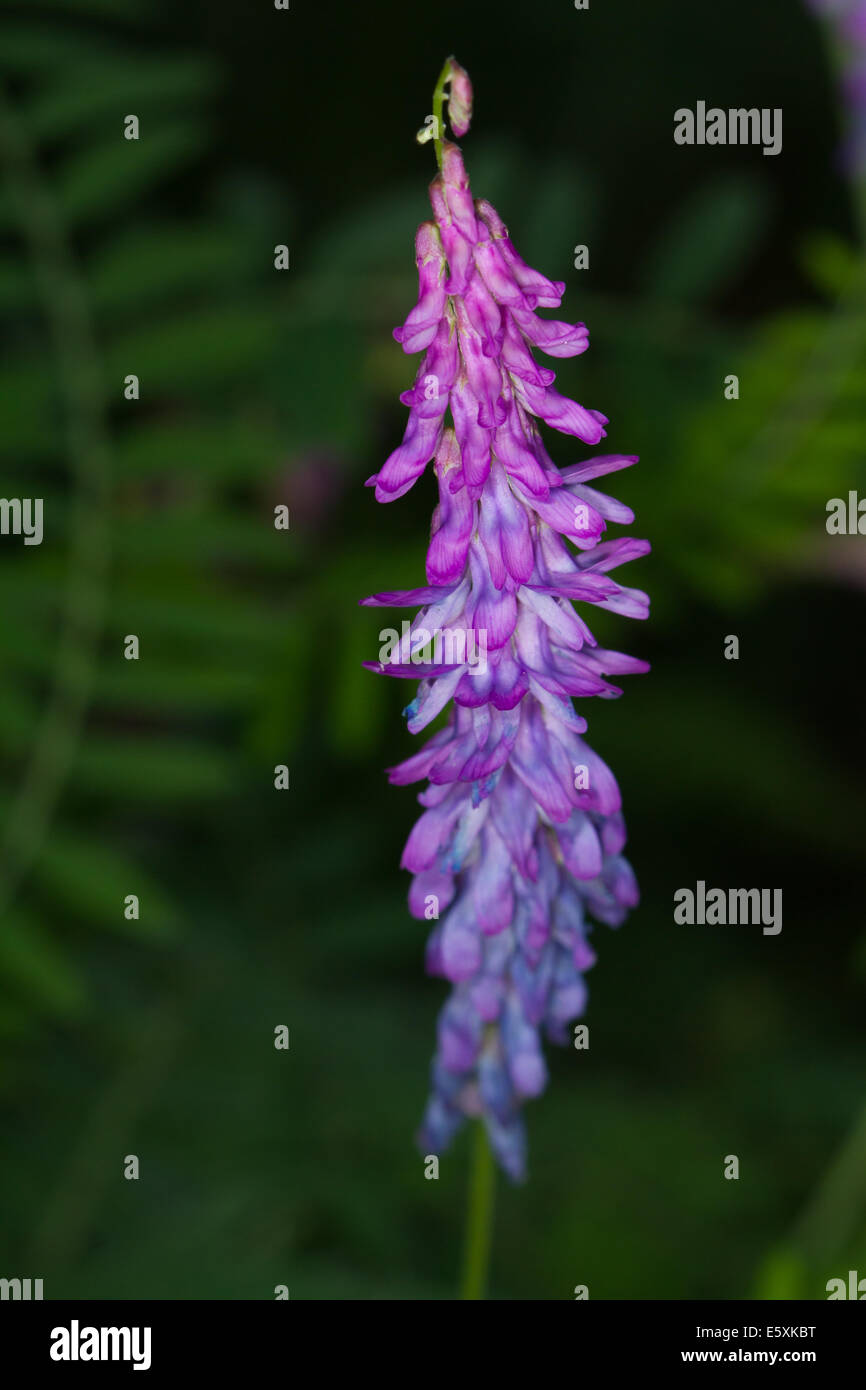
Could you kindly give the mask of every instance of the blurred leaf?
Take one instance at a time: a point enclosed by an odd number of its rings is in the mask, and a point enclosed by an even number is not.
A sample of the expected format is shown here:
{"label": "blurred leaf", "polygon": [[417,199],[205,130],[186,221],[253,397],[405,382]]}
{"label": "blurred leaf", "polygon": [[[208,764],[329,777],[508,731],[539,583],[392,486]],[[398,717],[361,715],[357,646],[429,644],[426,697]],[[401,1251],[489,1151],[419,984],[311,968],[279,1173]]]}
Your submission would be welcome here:
{"label": "blurred leaf", "polygon": [[588,175],[567,162],[551,163],[540,170],[533,198],[518,213],[511,231],[518,252],[528,263],[547,273],[554,279],[580,277],[580,272],[573,271],[574,245],[585,244],[591,247],[598,222],[599,200],[597,192]]}
{"label": "blurred leaf", "polygon": [[349,278],[401,262],[414,274],[414,256],[413,241],[416,228],[430,213],[423,186],[419,188],[414,180],[410,187],[379,195],[366,206],[353,211],[351,218],[336,220],[317,237],[306,264],[301,267],[305,276],[329,277],[338,285]]}
{"label": "blurred leaf", "polygon": [[761,183],[740,174],[718,180],[687,195],[654,243],[643,276],[643,282],[653,297],[686,303],[693,307],[717,293],[744,267],[766,224],[768,208],[766,191]]}
{"label": "blurred leaf", "polygon": [[125,663],[103,664],[97,680],[94,693],[95,703],[108,706],[116,715],[127,716],[133,712],[142,717],[156,718],[172,715],[210,712],[216,714],[235,713],[255,706],[260,698],[260,672],[258,668],[226,669],[219,651],[213,653],[213,664],[207,665],[187,654],[186,663],[175,665],[163,656],[153,670],[150,663],[142,663],[133,681],[121,667]]}
{"label": "blurred leaf", "polygon": [[280,362],[285,389],[287,424],[295,450],[328,445],[354,450],[362,433],[368,407],[360,365],[362,360],[362,338],[353,324],[324,322],[307,324],[301,329],[287,328],[281,340]]}
{"label": "blurred leaf", "polygon": [[[165,226],[150,224],[121,233],[100,253],[90,267],[88,276],[93,305],[99,312],[114,315],[136,309],[153,309],[210,289],[216,285],[236,283],[243,272],[247,257],[230,228],[211,224]],[[2,283],[0,279],[0,303],[2,299]]]}
{"label": "blurred leaf", "polygon": [[204,124],[188,120],[165,121],[159,118],[153,129],[143,131],[139,141],[127,141],[123,135],[122,121],[118,118],[116,135],[82,153],[72,156],[65,164],[58,181],[58,196],[63,215],[76,227],[91,226],[115,214],[154,185],[166,179],[198,155],[204,143],[205,129]]}
{"label": "blurred leaf", "polygon": [[[55,70],[60,70],[62,81],[68,70],[92,64],[97,56],[101,57],[105,69],[110,71],[112,63],[119,58],[123,58],[128,50],[103,35],[92,32],[78,32],[67,26],[53,28],[44,22],[37,27],[32,20],[28,23],[5,20],[3,31],[3,45],[0,54],[0,68],[21,76],[47,72],[52,77],[56,76]],[[103,0],[106,7],[113,4],[113,0]],[[95,5],[102,0],[94,0]]]}
{"label": "blurred leaf", "polygon": [[143,17],[146,12],[143,0],[39,0],[43,8],[60,12],[69,12],[76,16],[89,16],[113,19],[137,19]]}
{"label": "blurred leaf", "polygon": [[[180,921],[179,913],[162,889],[137,865],[127,860],[117,849],[78,835],[55,832],[41,853],[37,869],[40,883],[57,901],[94,925],[146,940],[164,941],[173,938]],[[140,900],[140,918],[127,920],[124,913],[124,900],[128,894],[136,894]]]}
{"label": "blurred leaf", "polygon": [[[198,101],[210,91],[214,81],[208,63],[199,58],[161,58],[153,60],[137,54],[135,61],[120,59],[108,66],[103,62],[79,64],[63,83],[54,85],[32,100],[27,108],[26,119],[31,133],[39,139],[67,139],[87,131],[95,125],[101,134],[106,128],[113,129],[128,151],[152,136],[148,125],[153,109],[154,94],[158,94],[159,122],[168,110],[180,104]],[[126,114],[138,114],[141,123],[140,142],[127,141],[123,138],[123,121]]]}
{"label": "blurred leaf", "polygon": [[234,769],[230,756],[209,746],[175,738],[157,742],[152,738],[137,740],[91,733],[78,753],[71,777],[75,784],[88,790],[114,794],[122,787],[126,796],[149,804],[196,802],[227,794],[232,786]]}
{"label": "blurred leaf", "polygon": [[[53,738],[76,749],[68,780],[77,797],[43,779],[31,848],[39,869],[19,887],[31,897],[29,917],[8,938],[5,978],[14,971],[61,1004],[73,998],[59,926],[70,915],[86,929],[113,929],[146,941],[166,940],[182,919],[171,895],[103,830],[132,805],[144,820],[169,806],[180,820],[236,784],[241,739],[227,752],[218,746],[229,718],[249,717],[275,642],[276,622],[256,590],[264,574],[287,564],[288,547],[274,531],[267,490],[285,448],[259,398],[236,410],[232,394],[250,379],[266,380],[274,340],[270,302],[249,290],[258,270],[263,286],[270,259],[257,266],[249,228],[199,215],[170,223],[139,204],[196,155],[206,133],[200,111],[214,84],[210,61],[143,50],[75,27],[75,19],[121,7],[70,0],[58,25],[41,11],[36,24],[10,26],[0,62],[15,74],[10,122],[18,155],[6,171],[17,194],[0,205],[0,216],[19,233],[19,250],[0,261],[0,297],[9,360],[0,367],[7,477],[27,474],[26,491],[44,497],[46,546],[38,551],[3,549],[0,585],[8,610],[0,641],[8,674],[0,698],[0,728],[11,817],[41,754],[34,744],[50,715]],[[109,594],[98,593],[98,574],[74,542],[87,509],[97,509],[116,543]],[[88,352],[88,328],[101,358],[90,365],[108,387],[107,409],[96,399],[82,403],[74,355]],[[115,476],[111,500],[78,491],[94,477],[90,449],[100,433]],[[90,706],[80,731],[74,704],[56,698],[72,670],[90,687]],[[105,242],[90,247],[86,277],[77,284],[78,247],[62,244],[69,232],[99,227]],[[80,628],[82,603],[94,612],[105,604],[106,659]],[[140,667],[123,663],[117,633],[140,632],[144,654]],[[120,388],[129,371],[141,376],[142,406],[126,405]],[[130,891],[142,896],[141,920],[127,923],[121,905]],[[131,110],[141,118],[141,140],[123,139],[123,116]],[[59,642],[70,601],[73,605],[72,646]],[[150,19],[145,7],[128,6],[126,12]]]}
{"label": "blurred leaf", "polygon": [[[333,644],[339,655],[339,665],[331,683],[329,730],[333,746],[337,753],[357,754],[369,745],[371,739],[379,735],[386,707],[385,685],[387,678],[378,676],[365,668],[361,663],[377,656],[375,650],[371,652],[368,626],[357,613],[344,629],[341,638]],[[406,704],[412,697],[414,686],[406,682]],[[384,617],[381,625],[391,626]]]}
{"label": "blurred leaf", "polygon": [[[159,579],[168,577],[169,572],[182,573],[188,581],[188,594],[194,593],[196,576],[202,570],[222,565],[236,569],[250,564],[260,573],[275,568],[285,579],[292,572],[294,557],[285,542],[285,532],[277,532],[273,525],[273,512],[264,504],[256,516],[233,516],[220,511],[184,509],[178,508],[163,516],[147,516],[136,520],[134,539],[128,547],[127,556],[140,575],[152,579],[151,594],[168,587]],[[238,613],[238,631],[242,641],[250,630],[260,632],[264,614],[258,614],[246,622],[243,607],[231,605],[231,610]],[[172,596],[166,591],[166,607]]]}
{"label": "blurred leaf", "polygon": [[799,1300],[809,1297],[806,1265],[801,1255],[793,1249],[783,1248],[771,1252],[766,1258],[757,1276],[754,1297],[763,1300]]}
{"label": "blurred leaf", "polygon": [[[17,753],[33,735],[38,723],[39,710],[31,694],[17,690],[8,680],[0,692],[0,745],[6,751]],[[44,666],[44,655],[41,662]]]}
{"label": "blurred leaf", "polygon": [[24,991],[35,1007],[60,1015],[77,1015],[82,1011],[85,1000],[85,986],[79,973],[35,918],[16,911],[5,915],[0,936],[0,978],[10,981],[16,989]]}
{"label": "blurred leaf", "polygon": [[839,238],[826,233],[811,239],[803,248],[802,259],[804,267],[817,284],[835,298],[844,294],[851,288],[858,271],[861,258],[857,248]]}
{"label": "blurred leaf", "polygon": [[[213,411],[204,419],[144,421],[139,428],[126,434],[117,446],[121,477],[142,481],[165,475],[179,477],[189,476],[218,481],[273,474],[281,453],[280,442],[263,421],[245,422],[234,415],[222,419]],[[261,539],[261,524],[257,522],[258,531]],[[227,524],[231,518],[223,516]]]}
{"label": "blurred leaf", "polygon": [[[648,679],[633,697],[640,705],[640,717],[618,723],[615,736],[621,759],[638,772],[641,786],[656,788],[664,785],[669,775],[668,748],[678,745],[684,754],[677,767],[677,793],[696,815],[701,807],[712,806],[717,812],[723,807],[744,826],[750,823],[764,833],[772,826],[776,836],[808,846],[831,850],[835,859],[856,863],[861,852],[858,814],[859,790],[845,770],[831,763],[823,766],[821,779],[813,783],[809,799],[802,796],[803,770],[814,764],[814,738],[774,703],[760,704],[745,695],[736,682],[736,662],[721,662],[724,672],[711,684],[692,670],[682,681],[686,706],[671,702],[667,687]],[[737,692],[734,706],[726,687],[733,681]],[[688,735],[683,730],[684,708],[688,711]],[[653,738],[646,739],[646,728],[653,729]]]}
{"label": "blurred leaf", "polygon": [[140,377],[142,396],[159,391],[175,396],[186,390],[197,389],[210,393],[221,384],[251,371],[269,353],[273,340],[273,326],[257,307],[236,304],[223,306],[207,304],[164,319],[157,325],[147,325],[114,338],[107,353],[107,369],[120,384],[126,374],[133,371]]}
{"label": "blurred leaf", "polygon": [[31,268],[13,263],[6,259],[0,259],[0,312],[19,311],[33,302],[37,292],[37,287]]}
{"label": "blurred leaf", "polygon": [[[262,607],[247,605],[242,597],[227,591],[219,592],[219,603],[214,603],[214,589],[205,594],[197,592],[193,585],[186,586],[181,599],[170,583],[162,593],[151,585],[130,585],[128,590],[119,590],[117,594],[131,632],[147,633],[153,646],[153,656],[158,657],[160,651],[180,651],[190,655],[201,649],[217,657],[222,649],[230,650],[235,660],[254,661],[259,653],[267,650],[279,636],[280,626],[277,615]],[[123,663],[132,674],[136,665]],[[120,662],[121,654],[118,646],[115,657]]]}
{"label": "blurred leaf", "polygon": [[0,397],[4,404],[2,449],[4,458],[24,452],[30,455],[43,455],[56,443],[56,390],[45,372],[43,359],[41,371],[36,362],[20,364],[14,367],[7,366],[0,368]]}

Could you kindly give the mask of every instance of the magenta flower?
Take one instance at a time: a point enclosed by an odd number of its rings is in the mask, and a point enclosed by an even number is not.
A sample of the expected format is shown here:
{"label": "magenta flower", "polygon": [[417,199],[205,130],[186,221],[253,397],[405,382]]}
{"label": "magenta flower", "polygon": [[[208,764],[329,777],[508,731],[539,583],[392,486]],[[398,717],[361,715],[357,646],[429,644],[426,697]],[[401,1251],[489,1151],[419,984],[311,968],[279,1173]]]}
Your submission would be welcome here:
{"label": "magenta flower", "polygon": [[[447,719],[419,752],[389,772],[395,785],[428,780],[419,800],[424,810],[409,837],[401,863],[413,876],[408,899],[414,917],[434,921],[426,968],[454,986],[440,1016],[431,1096],[419,1137],[422,1152],[441,1153],[467,1116],[481,1116],[498,1162],[515,1181],[526,1175],[522,1101],[541,1093],[547,1081],[541,1034],[562,1045],[586,1004],[585,973],[594,962],[591,919],[617,927],[639,899],[634,874],[622,854],[626,834],[614,775],[582,738],[587,726],[572,699],[622,694],[607,677],[648,670],[646,663],[599,647],[573,601],[642,619],[648,615],[647,595],[612,580],[611,570],[650,551],[643,539],[602,540],[608,522],[630,523],[632,511],[588,483],[638,460],[610,453],[559,470],[547,454],[538,421],[593,446],[605,437],[606,417],[557,392],[554,371],[535,362],[533,347],[554,358],[575,356],[588,348],[586,327],[537,316],[538,308],[558,308],[564,289],[522,261],[494,207],[472,197],[459,148],[446,140],[441,147],[441,170],[429,188],[434,217],[416,233],[419,301],[394,335],[407,353],[425,352],[413,387],[400,398],[411,410],[403,440],[369,484],[383,503],[404,495],[432,460],[439,490],[426,566],[427,586],[364,599],[370,606],[422,607],[398,643],[368,668],[421,682],[406,712],[411,733],[419,733],[448,708]],[[449,118],[454,129],[467,130],[472,109],[470,79],[453,64]]]}

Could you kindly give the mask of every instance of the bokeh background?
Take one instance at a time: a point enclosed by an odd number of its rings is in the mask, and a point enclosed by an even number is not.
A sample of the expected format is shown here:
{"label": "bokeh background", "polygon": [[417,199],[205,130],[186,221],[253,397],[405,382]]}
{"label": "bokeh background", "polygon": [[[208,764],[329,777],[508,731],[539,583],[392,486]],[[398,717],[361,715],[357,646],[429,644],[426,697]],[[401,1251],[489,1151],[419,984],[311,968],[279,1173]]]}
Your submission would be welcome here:
{"label": "bokeh background", "polygon": [[[364,672],[386,615],[356,607],[363,594],[419,583],[435,489],[428,477],[394,507],[377,507],[363,483],[400,439],[413,366],[390,336],[415,299],[413,242],[435,161],[414,139],[444,57],[452,50],[474,78],[477,116],[463,147],[475,193],[496,203],[526,259],[567,286],[562,315],[589,323],[591,352],[561,366],[561,388],[610,415],[609,448],[642,456],[616,486],[655,549],[628,577],[654,599],[647,626],[599,613],[598,636],[653,663],[619,701],[588,708],[589,738],[620,779],[643,903],[618,933],[599,928],[589,995],[590,1051],[554,1053],[548,1094],[528,1108],[531,1179],[519,1190],[498,1182],[491,1298],[631,1298],[823,1297],[826,1280],[866,1266],[862,651],[866,541],[825,533],[826,501],[864,485],[866,330],[862,200],[839,161],[838,76],[819,24],[799,0],[645,1],[426,4],[212,1],[33,0],[1,4],[0,437],[3,495],[45,498],[45,540],[37,549],[5,536],[0,547],[0,1036],[0,1275],[45,1278],[45,1297],[262,1299],[286,1283],[293,1299],[451,1299],[457,1288],[471,1145],[464,1134],[431,1183],[413,1146],[444,984],[423,975],[424,926],[409,918],[398,857],[416,811],[413,789],[389,789],[382,769],[409,754],[404,685]],[[697,102],[784,108],[784,152],[674,146],[673,111]],[[675,926],[671,895],[701,877],[710,885],[783,887],[784,931]],[[559,464],[575,461],[568,439],[547,439]],[[278,502],[291,506],[290,533],[272,528]],[[126,374],[140,375],[141,401],[123,400]],[[723,1180],[724,1155],[740,1156],[740,1181]],[[139,142],[121,138],[126,113],[140,117]],[[123,1180],[124,1155],[139,1155],[141,1179]],[[278,763],[291,767],[291,790],[273,790]],[[139,662],[121,656],[128,633],[140,636]],[[723,399],[726,374],[739,374],[740,400]],[[126,894],[140,894],[140,920],[124,919]],[[740,661],[723,659],[726,635],[740,636]],[[274,1051],[276,1025],[290,1027],[290,1051]],[[590,246],[590,269],[572,269],[578,243]],[[279,243],[291,247],[290,271],[272,266]]]}

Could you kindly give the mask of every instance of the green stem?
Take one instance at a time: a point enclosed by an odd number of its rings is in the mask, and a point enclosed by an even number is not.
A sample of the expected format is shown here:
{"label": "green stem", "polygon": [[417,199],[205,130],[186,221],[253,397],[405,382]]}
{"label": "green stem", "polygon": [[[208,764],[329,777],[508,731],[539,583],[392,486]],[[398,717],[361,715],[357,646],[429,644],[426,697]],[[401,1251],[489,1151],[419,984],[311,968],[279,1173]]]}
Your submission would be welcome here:
{"label": "green stem", "polygon": [[474,1149],[467,1212],[467,1219],[461,1287],[461,1299],[465,1301],[483,1300],[485,1296],[492,1236],[495,1178],[494,1162],[483,1123],[479,1120],[475,1126]]}
{"label": "green stem", "polygon": [[39,733],[0,844],[0,914],[7,908],[40,849],[72,762],[87,706],[104,611],[110,545],[107,512],[110,471],[110,456],[104,387],[84,283],[74,261],[61,213],[47,190],[24,127],[0,89],[0,154],[4,159],[11,202],[30,247],[53,338],[66,402],[68,449],[74,472],[75,487],[64,620],[59,640],[55,679]]}
{"label": "green stem", "polygon": [[433,97],[433,114],[435,118],[435,128],[434,145],[438,168],[442,169],[442,114],[444,99],[444,89],[449,78],[452,59],[450,56],[444,64],[435,87]]}

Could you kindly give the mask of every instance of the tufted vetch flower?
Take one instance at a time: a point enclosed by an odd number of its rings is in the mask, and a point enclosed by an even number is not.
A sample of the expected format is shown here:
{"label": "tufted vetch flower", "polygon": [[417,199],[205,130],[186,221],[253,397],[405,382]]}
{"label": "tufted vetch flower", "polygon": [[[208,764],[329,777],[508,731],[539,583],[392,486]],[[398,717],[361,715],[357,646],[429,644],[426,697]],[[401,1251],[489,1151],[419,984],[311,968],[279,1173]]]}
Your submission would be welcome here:
{"label": "tufted vetch flower", "polygon": [[[450,981],[452,991],[439,1017],[431,1094],[418,1138],[423,1153],[441,1153],[467,1117],[481,1117],[497,1160],[515,1181],[527,1171],[522,1103],[544,1090],[547,1075],[542,1040],[565,1044],[586,1006],[585,975],[594,962],[593,923],[618,926],[638,901],[637,883],[623,852],[626,835],[615,777],[586,741],[582,700],[619,697],[618,677],[648,670],[646,662],[598,646],[581,610],[587,604],[627,617],[647,617],[647,596],[612,577],[619,567],[649,552],[646,540],[608,537],[608,527],[632,522],[631,510],[592,484],[637,462],[634,456],[607,452],[560,469],[547,453],[541,425],[593,447],[606,437],[607,417],[557,391],[554,370],[537,359],[575,357],[589,346],[586,327],[538,314],[559,307],[566,286],[537,272],[520,257],[497,210],[472,194],[459,147],[442,137],[436,142],[440,168],[430,187],[431,217],[417,231],[418,301],[393,335],[408,355],[423,354],[414,383],[401,398],[410,411],[402,441],[368,482],[380,503],[398,500],[432,467],[439,493],[426,560],[426,583],[412,590],[382,592],[362,602],[372,606],[417,609],[393,658],[367,663],[369,669],[420,682],[405,711],[411,733],[430,733],[421,747],[388,773],[392,784],[426,783],[418,798],[423,809],[403,852],[412,915],[433,923],[426,954],[427,970]],[[472,92],[467,73],[449,59],[449,115],[453,131],[464,134],[471,118]]]}

